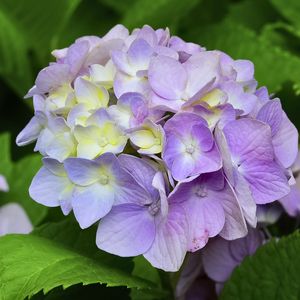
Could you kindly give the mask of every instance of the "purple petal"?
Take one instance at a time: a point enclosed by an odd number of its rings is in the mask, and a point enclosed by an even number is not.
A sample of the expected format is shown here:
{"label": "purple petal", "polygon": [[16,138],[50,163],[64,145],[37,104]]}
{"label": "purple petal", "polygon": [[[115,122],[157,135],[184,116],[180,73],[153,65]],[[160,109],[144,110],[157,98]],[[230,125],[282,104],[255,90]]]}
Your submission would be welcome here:
{"label": "purple petal", "polygon": [[184,210],[181,206],[177,205],[173,205],[169,207],[169,213],[166,221],[161,222],[157,222],[156,227],[156,235],[153,243],[151,247],[143,256],[155,267],[163,270],[169,272],[174,272],[178,271],[183,262],[186,253],[187,243],[187,224],[185,215]]}
{"label": "purple petal", "polygon": [[194,174],[195,166],[195,162],[193,158],[190,154],[186,153],[187,154],[181,154],[174,157],[173,162],[171,168],[171,173],[175,180],[179,181],[184,179]]}
{"label": "purple petal", "polygon": [[298,151],[298,132],[295,126],[291,122],[288,118],[284,111],[283,113],[282,120],[279,129],[275,135],[274,135],[272,140],[274,148],[275,156],[279,161],[285,168],[289,167],[293,164],[296,159]]}
{"label": "purple petal", "polygon": [[257,115],[257,120],[259,120],[263,122],[268,124],[271,127],[272,135],[273,136],[277,133],[280,127],[283,117],[283,113],[280,101],[279,99],[277,100],[268,101],[260,110]]}
{"label": "purple petal", "polygon": [[32,224],[23,208],[18,204],[16,203],[9,203],[0,207],[0,236],[2,236],[8,234],[27,234],[31,232],[33,228]]}
{"label": "purple petal", "polygon": [[72,79],[70,73],[70,68],[68,65],[64,64],[59,64],[55,63],[40,71],[37,77],[36,81],[36,85],[40,92],[42,93],[46,93],[50,91],[54,90],[59,87],[66,83],[70,83]]}
{"label": "purple petal", "polygon": [[96,241],[98,248],[107,252],[124,257],[129,256],[136,256],[145,253],[150,247],[153,242],[155,235],[155,222],[153,216],[149,213],[147,208],[132,204],[122,204],[114,207],[108,215],[101,220],[98,228]]}
{"label": "purple petal", "polygon": [[200,52],[193,55],[184,63],[185,68],[188,74],[188,82],[186,90],[190,99],[195,95],[201,90],[209,84],[215,81],[219,77],[220,67],[219,56],[216,52],[210,51],[206,51],[204,52]]}
{"label": "purple petal", "polygon": [[38,172],[35,176],[29,188],[29,193],[32,199],[41,204],[51,207],[55,207],[60,206],[60,201],[63,200],[62,197],[66,189],[70,189],[72,185],[70,181],[67,177],[63,176],[58,176],[54,174],[44,166]]}
{"label": "purple petal", "polygon": [[249,184],[252,194],[254,199],[257,204],[263,204],[267,203],[272,202],[285,196],[290,192],[290,188],[286,177],[281,167],[274,162],[265,163],[256,160],[245,163],[243,167],[243,173],[245,178]]}
{"label": "purple petal", "polygon": [[235,79],[239,82],[244,82],[252,80],[254,76],[254,65],[251,61],[247,60],[236,60],[233,62],[233,66],[237,73],[237,78]]}
{"label": "purple petal", "polygon": [[91,185],[86,187],[77,187],[74,191],[72,201],[72,205],[75,216],[79,224],[82,229],[86,228],[90,226],[101,218],[108,214],[112,207],[114,202],[114,192],[112,188],[107,185],[103,185],[99,183],[95,183]]}
{"label": "purple petal", "polygon": [[154,167],[144,160],[131,155],[123,154],[121,154],[118,158],[119,161],[121,165],[141,186],[145,187],[150,194],[154,196],[156,195],[157,197],[157,192],[152,185],[153,178],[156,172],[157,172],[154,168]]}
{"label": "purple petal", "polygon": [[300,212],[300,191],[298,186],[297,185],[293,185],[292,187],[291,185],[291,190],[289,194],[286,196],[280,199],[279,200],[280,203],[289,216],[294,217],[296,217]]}
{"label": "purple petal", "polygon": [[160,96],[167,99],[172,99],[174,100],[179,99],[186,86],[187,82],[187,75],[185,70],[183,66],[176,60],[166,56],[159,56],[152,59],[150,63],[148,74],[149,80],[150,85],[154,92]]}
{"label": "purple petal", "polygon": [[45,115],[41,112],[36,112],[35,115],[26,126],[18,135],[16,139],[16,142],[18,146],[23,146],[33,142],[34,141],[38,138],[41,132],[47,121],[47,119]]}
{"label": "purple petal", "polygon": [[130,64],[134,66],[137,70],[147,70],[149,65],[150,57],[152,56],[153,52],[152,48],[145,40],[141,39],[136,39],[131,45],[128,51],[128,60]]}
{"label": "purple petal", "polygon": [[256,212],[256,204],[254,200],[248,183],[245,179],[240,173],[235,170],[234,173],[234,180],[235,184],[234,188],[232,187],[230,183],[229,184],[232,189],[235,193],[238,201],[242,209],[244,217],[249,225],[255,228],[257,223]]}
{"label": "purple petal", "polygon": [[232,81],[233,82],[227,82],[223,84],[222,85],[222,90],[226,92],[228,97],[228,103],[229,103],[236,109],[242,110],[244,115],[246,115],[250,113],[253,109],[256,104],[258,98],[254,95],[243,91],[243,87],[241,86],[237,83]]}
{"label": "purple petal", "polygon": [[230,254],[229,247],[230,242],[225,240],[221,238],[217,238],[210,241],[207,246],[203,250],[203,263],[205,271],[209,277],[215,281],[220,282],[225,282],[230,276],[235,267],[239,264]]}
{"label": "purple petal", "polygon": [[64,161],[64,166],[68,175],[72,182],[73,182],[78,185],[85,186],[91,185],[92,184],[99,180],[100,175],[99,172],[100,163],[99,163],[95,161],[82,158],[69,158]]}
{"label": "purple petal", "polygon": [[234,192],[230,187],[227,182],[223,191],[222,189],[222,198],[220,202],[223,208],[225,215],[225,223],[223,228],[220,233],[220,236],[227,240],[232,240],[240,238],[245,236],[248,232],[247,227],[242,209]]}
{"label": "purple petal", "polygon": [[235,163],[238,164],[244,161],[250,160],[273,161],[274,155],[271,139],[271,131],[269,126],[261,122],[255,120],[244,118],[246,119],[241,119],[228,123],[224,128],[224,133],[231,153],[234,158],[235,156]]}

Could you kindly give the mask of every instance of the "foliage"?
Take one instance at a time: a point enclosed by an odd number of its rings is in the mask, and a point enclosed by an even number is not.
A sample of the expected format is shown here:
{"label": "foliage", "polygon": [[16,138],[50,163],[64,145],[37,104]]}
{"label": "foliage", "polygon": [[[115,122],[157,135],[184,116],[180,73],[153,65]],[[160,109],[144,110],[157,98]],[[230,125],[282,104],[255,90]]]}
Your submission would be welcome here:
{"label": "foliage", "polygon": [[298,299],[300,291],[300,280],[298,275],[300,270],[300,261],[298,257],[300,248],[300,236],[299,231],[278,241],[274,239],[259,249],[253,257],[246,258],[241,266],[235,270],[229,282],[226,284],[221,297],[222,300],[231,299],[241,299],[245,300],[258,299]]}

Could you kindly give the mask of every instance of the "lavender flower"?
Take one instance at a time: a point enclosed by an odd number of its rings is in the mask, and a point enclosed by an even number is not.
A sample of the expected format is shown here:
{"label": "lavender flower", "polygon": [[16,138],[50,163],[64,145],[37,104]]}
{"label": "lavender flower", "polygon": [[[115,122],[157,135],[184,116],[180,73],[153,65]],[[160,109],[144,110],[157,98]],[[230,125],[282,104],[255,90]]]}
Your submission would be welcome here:
{"label": "lavender flower", "polygon": [[34,97],[34,116],[17,137],[17,144],[23,146],[36,141],[35,150],[42,154],[44,165],[34,178],[30,190],[31,197],[37,202],[50,207],[60,206],[65,215],[73,210],[75,217],[83,229],[99,221],[97,244],[99,248],[120,256],[131,256],[142,255],[154,266],[168,271],[178,271],[187,252],[193,252],[210,244],[209,239],[235,240],[243,237],[255,227],[262,205],[274,203],[277,199],[291,216],[299,213],[298,191],[296,183],[298,178],[292,169],[298,150],[298,132],[282,109],[279,99],[271,99],[265,87],[257,89],[253,63],[247,60],[235,60],[219,50],[208,51],[200,46],[170,35],[169,29],[154,29],[146,25],[130,33],[123,25],[116,25],[104,37],[88,36],[79,38],[70,47],[52,51],[56,60],[38,74],[34,87],[28,92],[27,97]]}

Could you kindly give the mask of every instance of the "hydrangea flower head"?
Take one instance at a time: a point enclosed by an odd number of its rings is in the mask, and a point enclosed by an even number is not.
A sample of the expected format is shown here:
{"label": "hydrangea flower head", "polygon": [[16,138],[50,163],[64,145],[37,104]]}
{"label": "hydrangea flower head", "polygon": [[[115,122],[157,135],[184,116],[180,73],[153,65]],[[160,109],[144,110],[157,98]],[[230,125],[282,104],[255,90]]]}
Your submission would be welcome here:
{"label": "hydrangea flower head", "polygon": [[[293,197],[294,183],[291,169],[297,157],[298,132],[282,109],[279,99],[272,99],[265,87],[257,89],[258,84],[254,77],[254,65],[249,60],[235,60],[219,50],[209,50],[171,35],[168,29],[154,29],[147,25],[130,33],[123,25],[116,25],[104,37],[90,36],[79,38],[70,47],[52,51],[56,60],[38,74],[34,87],[28,92],[27,97],[34,97],[34,116],[17,137],[17,144],[21,146],[36,141],[35,150],[43,155],[43,166],[33,180],[30,190],[31,197],[37,202],[50,207],[60,206],[65,215],[73,211],[80,226],[85,229],[98,221],[99,226],[96,241],[98,248],[120,256],[143,255],[153,266],[168,271],[178,271],[187,252],[193,252],[205,247],[210,238],[219,236],[226,240],[233,240],[245,237],[249,227],[256,227],[257,219],[256,207],[279,200],[287,205]],[[289,210],[294,215],[297,205]]]}

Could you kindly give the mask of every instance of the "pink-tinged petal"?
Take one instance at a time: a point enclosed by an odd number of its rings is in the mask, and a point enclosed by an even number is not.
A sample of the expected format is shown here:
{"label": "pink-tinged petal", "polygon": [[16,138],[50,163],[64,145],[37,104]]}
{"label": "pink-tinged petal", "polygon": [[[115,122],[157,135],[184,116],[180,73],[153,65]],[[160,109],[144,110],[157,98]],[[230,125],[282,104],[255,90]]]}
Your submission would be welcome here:
{"label": "pink-tinged petal", "polygon": [[221,195],[212,191],[208,191],[208,195],[203,197],[199,196],[200,197],[194,196],[187,201],[184,205],[186,209],[186,212],[189,224],[189,232],[188,251],[194,252],[204,247],[207,243],[209,238],[213,237],[220,233],[225,223],[225,217],[223,208],[218,200]]}
{"label": "pink-tinged petal", "polygon": [[272,141],[274,148],[275,155],[279,162],[286,168],[290,167],[296,159],[298,151],[298,132],[296,128],[288,118],[284,111],[283,113],[282,120],[279,129],[273,137]]}
{"label": "pink-tinged petal", "polygon": [[60,205],[61,194],[67,189],[69,188],[71,184],[69,179],[66,177],[58,176],[54,174],[45,167],[42,167],[38,172],[33,179],[31,184],[29,188],[29,193],[32,199],[39,203],[49,207],[56,207]]}
{"label": "pink-tinged petal", "polygon": [[163,220],[157,222],[156,227],[156,235],[153,243],[151,247],[143,256],[155,267],[163,270],[169,272],[174,272],[178,271],[183,262],[186,253],[187,245],[187,222],[185,213],[183,207],[176,205],[172,205],[169,207],[169,211],[167,219]]}
{"label": "pink-tinged petal", "polygon": [[84,187],[77,187],[74,191],[72,199],[72,204],[75,217],[79,224],[82,229],[86,228],[90,226],[101,218],[108,214],[112,207],[114,202],[114,192],[112,188],[107,185],[103,185],[99,183],[95,183],[91,185]]}
{"label": "pink-tinged petal", "polygon": [[169,99],[180,99],[182,94],[185,89],[187,82],[187,74],[183,66],[176,60],[169,57],[163,56],[159,56],[152,59],[150,63],[148,74],[149,82],[151,87],[156,94],[164,98]]}
{"label": "pink-tinged petal", "polygon": [[136,39],[131,45],[128,51],[128,60],[129,64],[133,66],[136,70],[147,70],[149,65],[150,57],[151,57],[153,53],[153,49],[152,48],[145,40],[141,39]]}
{"label": "pink-tinged petal", "polygon": [[234,240],[245,236],[248,232],[246,223],[242,209],[236,197],[236,195],[230,187],[227,182],[223,191],[222,189],[222,196],[220,196],[220,202],[223,208],[225,216],[225,223],[223,228],[220,233],[220,236],[227,240]]}
{"label": "pink-tinged petal", "polygon": [[274,157],[274,154],[271,139],[271,130],[269,126],[259,121],[251,119],[246,118],[230,122],[224,128],[224,132],[232,157],[234,161],[237,165],[245,161],[249,160],[272,161]]}
{"label": "pink-tinged petal", "polygon": [[286,196],[280,199],[279,200],[280,203],[289,216],[294,217],[295,217],[300,214],[300,190],[297,185],[293,185],[292,187],[291,185],[291,190],[289,194]]}
{"label": "pink-tinged petal", "polygon": [[234,176],[233,174],[235,184],[233,188],[229,182],[229,184],[231,188],[235,194],[239,204],[241,206],[244,217],[249,225],[254,228],[255,228],[257,223],[256,210],[256,204],[253,197],[248,183],[245,179],[240,173],[235,170],[234,171]]}
{"label": "pink-tinged petal", "polygon": [[73,182],[78,185],[83,186],[87,186],[92,184],[99,180],[99,176],[100,176],[99,170],[100,164],[95,161],[87,159],[81,158],[69,158],[64,161],[64,166],[68,175],[72,182]]}
{"label": "pink-tinged petal", "polygon": [[109,214],[100,221],[97,233],[96,241],[98,248],[107,252],[124,257],[141,255],[147,251],[151,246],[154,240],[155,234],[155,221],[153,216],[148,212],[148,208],[132,204],[124,204],[113,207]]}
{"label": "pink-tinged petal", "polygon": [[220,71],[220,61],[218,53],[211,51],[207,51],[203,52],[200,52],[193,55],[183,64],[187,72],[188,76],[188,81],[186,89],[187,93],[190,99],[209,84],[212,83],[218,79]]}
{"label": "pink-tinged petal", "polygon": [[16,203],[9,203],[0,207],[0,236],[2,236],[8,234],[26,234],[30,233],[33,229],[33,228],[32,224],[23,208],[18,204]]}
{"label": "pink-tinged petal", "polygon": [[274,136],[278,131],[282,122],[283,117],[283,113],[281,105],[279,98],[278,100],[272,100],[267,102],[259,111],[256,118],[261,121],[268,124],[271,128],[272,136]]}
{"label": "pink-tinged petal", "polygon": [[240,171],[249,184],[252,194],[254,199],[257,204],[263,204],[267,203],[272,202],[285,196],[290,192],[290,188],[288,184],[288,181],[283,171],[283,169],[274,162],[265,163],[258,161],[253,160],[248,162],[243,165],[243,170]]}
{"label": "pink-tinged petal", "polygon": [[193,157],[189,154],[188,153],[185,153],[175,156],[171,167],[172,176],[173,176],[175,180],[180,181],[190,176],[194,175],[195,165],[195,161]]}

